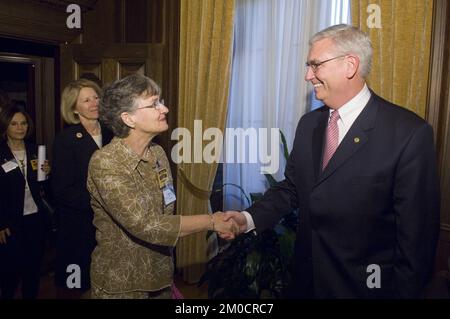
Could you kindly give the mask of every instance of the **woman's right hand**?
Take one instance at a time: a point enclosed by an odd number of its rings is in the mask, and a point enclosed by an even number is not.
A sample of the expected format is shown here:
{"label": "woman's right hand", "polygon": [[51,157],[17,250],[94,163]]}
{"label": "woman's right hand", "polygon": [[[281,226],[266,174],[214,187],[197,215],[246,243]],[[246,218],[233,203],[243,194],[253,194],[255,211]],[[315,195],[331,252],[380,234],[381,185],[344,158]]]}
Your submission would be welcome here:
{"label": "woman's right hand", "polygon": [[7,240],[6,242],[6,237],[10,236],[11,234],[9,228],[5,228],[7,229],[0,230],[0,244],[6,244]]}

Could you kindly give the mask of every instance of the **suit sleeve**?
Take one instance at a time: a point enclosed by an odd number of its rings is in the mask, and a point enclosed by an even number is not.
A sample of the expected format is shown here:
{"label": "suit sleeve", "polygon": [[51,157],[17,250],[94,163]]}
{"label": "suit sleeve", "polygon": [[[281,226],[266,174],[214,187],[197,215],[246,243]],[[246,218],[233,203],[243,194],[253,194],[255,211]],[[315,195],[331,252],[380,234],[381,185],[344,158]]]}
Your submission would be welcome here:
{"label": "suit sleeve", "polygon": [[295,154],[297,153],[296,142],[300,133],[300,123],[297,130],[293,149],[288,158],[285,170],[285,179],[269,189],[262,198],[245,210],[250,213],[255,224],[256,231],[259,233],[274,226],[281,218],[298,208],[298,197],[295,182],[295,165],[296,161]]}
{"label": "suit sleeve", "polygon": [[76,175],[79,171],[76,166],[73,148],[62,136],[55,138],[53,149],[53,162],[51,182],[51,186],[54,197],[59,206],[64,207],[79,211],[91,208],[90,207],[90,197],[84,185],[78,185]]}
{"label": "suit sleeve", "polygon": [[394,187],[394,206],[396,217],[397,245],[395,252],[395,264],[394,264],[396,295],[401,298],[414,298],[419,297],[433,272],[436,249],[439,231],[439,210],[440,204],[439,185],[436,164],[436,158],[433,141],[432,127],[425,123],[415,131],[405,148],[398,164]]}

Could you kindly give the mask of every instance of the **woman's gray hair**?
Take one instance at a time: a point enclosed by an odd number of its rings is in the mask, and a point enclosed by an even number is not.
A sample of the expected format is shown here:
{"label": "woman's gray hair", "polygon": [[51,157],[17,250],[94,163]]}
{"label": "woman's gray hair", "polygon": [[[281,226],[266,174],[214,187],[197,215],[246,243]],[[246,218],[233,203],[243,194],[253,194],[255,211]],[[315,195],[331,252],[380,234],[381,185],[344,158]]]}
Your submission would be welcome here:
{"label": "woman's gray hair", "polygon": [[371,68],[372,62],[373,48],[370,39],[366,33],[355,27],[344,24],[339,24],[327,28],[315,34],[310,40],[309,44],[311,46],[318,41],[327,38],[332,39],[334,42],[337,50],[336,54],[339,55],[350,54],[354,54],[358,56],[360,61],[360,74],[364,79],[369,75]]}
{"label": "woman's gray hair", "polygon": [[151,79],[145,76],[138,74],[132,74],[122,79],[115,81],[104,89],[99,112],[100,121],[108,126],[117,137],[128,137],[130,129],[123,121],[121,117],[121,113],[134,111],[136,107],[136,99],[143,96],[151,96],[160,95],[160,87]]}

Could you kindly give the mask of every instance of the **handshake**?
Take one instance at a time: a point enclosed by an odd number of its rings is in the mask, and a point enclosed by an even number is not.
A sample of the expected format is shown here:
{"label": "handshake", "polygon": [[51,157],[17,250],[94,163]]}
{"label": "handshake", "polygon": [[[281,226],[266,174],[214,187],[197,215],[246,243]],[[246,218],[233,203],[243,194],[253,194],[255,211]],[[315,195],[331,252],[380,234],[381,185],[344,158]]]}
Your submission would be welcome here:
{"label": "handshake", "polygon": [[244,214],[240,212],[236,211],[229,211],[223,212],[217,211],[212,216],[213,226],[213,230],[223,239],[227,240],[231,240],[235,238],[242,233],[246,232],[247,228],[247,220]]}

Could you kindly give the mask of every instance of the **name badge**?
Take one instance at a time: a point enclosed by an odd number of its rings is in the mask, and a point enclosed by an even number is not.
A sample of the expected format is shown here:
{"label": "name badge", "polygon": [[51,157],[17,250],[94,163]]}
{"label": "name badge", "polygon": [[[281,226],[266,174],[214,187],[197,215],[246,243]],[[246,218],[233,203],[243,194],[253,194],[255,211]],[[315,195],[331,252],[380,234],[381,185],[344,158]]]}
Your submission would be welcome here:
{"label": "name badge", "polygon": [[166,185],[165,185],[163,189],[164,202],[166,206],[176,201],[176,197],[173,185],[174,184],[170,183]]}
{"label": "name badge", "polygon": [[30,161],[31,166],[33,171],[37,170],[38,164],[38,160],[36,159],[34,159]]}
{"label": "name badge", "polygon": [[165,187],[167,182],[168,182],[168,176],[167,169],[163,168],[159,168],[157,174],[158,176],[158,180],[160,189],[164,188]]}
{"label": "name badge", "polygon": [[18,166],[17,162],[13,161],[9,161],[5,163],[2,166],[2,167],[6,174],[7,173],[12,170],[18,167]]}

